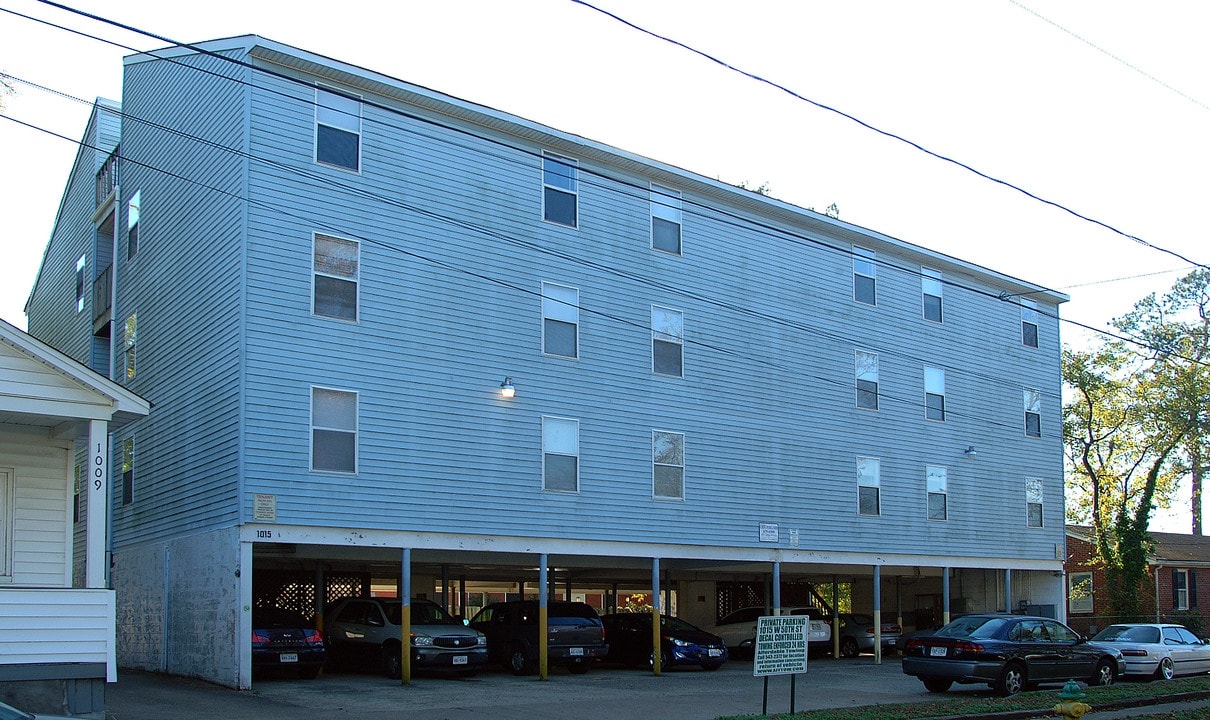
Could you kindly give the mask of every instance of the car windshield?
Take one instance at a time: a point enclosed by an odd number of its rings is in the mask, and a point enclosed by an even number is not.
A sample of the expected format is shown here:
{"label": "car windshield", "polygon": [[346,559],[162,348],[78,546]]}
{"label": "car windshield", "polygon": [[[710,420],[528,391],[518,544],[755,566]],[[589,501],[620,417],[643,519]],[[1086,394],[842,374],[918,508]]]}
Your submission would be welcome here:
{"label": "car windshield", "polygon": [[457,624],[456,622],[444,609],[437,605],[425,602],[426,603],[413,603],[411,606],[411,623],[414,625],[434,625]]}
{"label": "car windshield", "polygon": [[1008,622],[1008,618],[984,616],[967,616],[951,622],[934,633],[935,637],[972,638],[989,638],[995,636],[1002,627]]}
{"label": "car windshield", "polygon": [[1118,642],[1160,643],[1160,632],[1158,628],[1149,626],[1139,626],[1111,625],[1092,637],[1092,641]]}
{"label": "car windshield", "polygon": [[855,625],[873,626],[873,620],[872,616],[866,615],[859,615],[855,614],[850,616],[850,621]]}
{"label": "car windshield", "polygon": [[0,720],[33,720],[34,716],[12,707],[0,701]]}

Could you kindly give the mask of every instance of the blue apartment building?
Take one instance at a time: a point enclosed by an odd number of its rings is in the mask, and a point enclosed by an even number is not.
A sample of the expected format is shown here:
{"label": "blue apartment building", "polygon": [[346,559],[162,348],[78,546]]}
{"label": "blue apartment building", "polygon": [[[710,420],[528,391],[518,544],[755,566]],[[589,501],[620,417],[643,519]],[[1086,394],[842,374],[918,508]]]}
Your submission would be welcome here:
{"label": "blue apartment building", "polygon": [[702,625],[743,604],[828,604],[843,585],[853,609],[911,622],[917,612],[1028,608],[1065,614],[1063,471],[1058,310],[1064,294],[873,231],[582,137],[254,35],[127,57],[122,102],[97,101],[27,308],[29,333],[151,402],[151,410],[109,436],[113,483],[108,581],[116,596],[118,664],[251,687],[250,607],[276,603],[322,619],[324,606],[342,595],[411,590],[466,614],[491,597],[535,592],[544,573],[557,594],[611,604],[624,591],[660,592],[665,609]]}

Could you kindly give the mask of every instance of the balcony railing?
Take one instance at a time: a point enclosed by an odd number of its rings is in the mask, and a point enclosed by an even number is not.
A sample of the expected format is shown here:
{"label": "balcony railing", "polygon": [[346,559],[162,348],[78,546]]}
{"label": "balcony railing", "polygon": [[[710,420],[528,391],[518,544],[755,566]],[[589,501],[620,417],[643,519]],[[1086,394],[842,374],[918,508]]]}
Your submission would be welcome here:
{"label": "balcony railing", "polygon": [[96,201],[97,207],[101,207],[112,194],[118,183],[118,159],[120,150],[120,146],[110,154],[101,167],[97,174],[96,185]]}
{"label": "balcony railing", "polygon": [[113,266],[111,262],[94,281],[92,291],[92,304],[94,315],[94,334],[101,330],[104,326],[108,324],[112,316],[111,309]]}

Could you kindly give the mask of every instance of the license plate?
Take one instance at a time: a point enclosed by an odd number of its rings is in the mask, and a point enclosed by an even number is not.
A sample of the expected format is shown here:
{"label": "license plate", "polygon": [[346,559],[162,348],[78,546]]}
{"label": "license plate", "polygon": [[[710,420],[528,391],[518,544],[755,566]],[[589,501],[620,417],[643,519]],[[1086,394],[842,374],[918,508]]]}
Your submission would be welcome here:
{"label": "license plate", "polygon": [[947,647],[942,647],[934,646],[930,648],[930,656],[937,657],[945,657],[947,654]]}
{"label": "license plate", "polygon": [[722,650],[715,648],[709,648],[708,651],[708,657],[718,657],[722,655]]}
{"label": "license plate", "polygon": [[468,656],[453,656],[452,661],[452,665],[464,665],[468,664]]}
{"label": "license plate", "polygon": [[584,656],[584,648],[574,647],[570,648],[569,655],[572,656]]}
{"label": "license plate", "polygon": [[294,663],[298,662],[298,655],[295,653],[282,653],[279,657],[279,661],[283,663]]}

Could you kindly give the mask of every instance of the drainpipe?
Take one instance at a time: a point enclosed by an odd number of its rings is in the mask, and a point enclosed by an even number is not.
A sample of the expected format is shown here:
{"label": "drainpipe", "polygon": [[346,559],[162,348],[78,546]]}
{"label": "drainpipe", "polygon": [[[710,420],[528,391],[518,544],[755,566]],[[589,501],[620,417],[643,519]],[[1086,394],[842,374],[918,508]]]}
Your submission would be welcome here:
{"label": "drainpipe", "polygon": [[1155,597],[1155,605],[1156,611],[1155,622],[1157,623],[1161,622],[1160,603],[1160,595],[1159,580],[1160,570],[1164,567],[1161,565],[1156,565],[1154,575]]}

